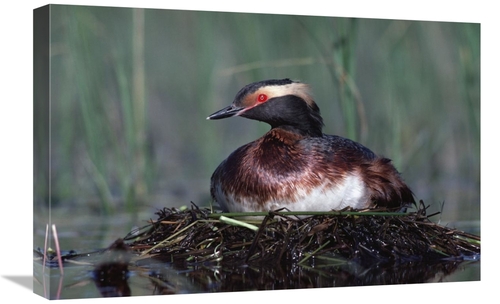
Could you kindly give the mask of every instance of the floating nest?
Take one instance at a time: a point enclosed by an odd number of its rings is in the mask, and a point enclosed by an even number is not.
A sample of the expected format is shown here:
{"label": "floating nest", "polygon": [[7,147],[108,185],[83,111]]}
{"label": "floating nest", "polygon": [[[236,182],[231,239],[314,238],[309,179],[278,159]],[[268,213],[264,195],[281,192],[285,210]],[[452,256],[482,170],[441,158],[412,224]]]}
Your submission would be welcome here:
{"label": "floating nest", "polygon": [[[214,213],[207,209],[199,208],[193,204],[191,208],[183,211],[172,208],[165,208],[156,212],[157,218],[147,226],[129,233],[124,239],[131,250],[139,255],[138,259],[153,258],[172,263],[180,267],[198,263],[213,263],[226,266],[305,265],[335,260],[353,261],[363,266],[378,264],[396,265],[411,262],[425,262],[479,260],[480,254],[480,237],[436,224],[429,219],[432,215],[426,215],[426,209],[422,202],[417,211],[408,213],[394,212],[384,209],[375,209],[357,211],[349,210],[334,212],[278,212],[242,214]],[[242,215],[249,216],[261,216],[260,220],[251,219],[241,220]]]}
{"label": "floating nest", "polygon": [[[91,268],[91,277],[103,296],[122,296],[131,295],[131,274],[150,283],[141,280],[139,286],[146,286],[147,292],[160,294],[278,289],[416,283],[442,280],[455,271],[464,261],[473,263],[480,260],[480,237],[433,223],[422,202],[416,211],[404,213],[384,209],[358,210],[346,210],[331,212],[279,212],[234,214],[230,213],[216,213],[206,208],[200,208],[193,204],[190,209],[165,208],[156,212],[157,217],[144,227],[136,229],[113,243],[108,248],[88,253],[71,252],[62,256],[64,266],[85,265]],[[46,257],[41,250],[35,250],[34,260],[50,267],[61,266],[54,252],[49,252]]]}

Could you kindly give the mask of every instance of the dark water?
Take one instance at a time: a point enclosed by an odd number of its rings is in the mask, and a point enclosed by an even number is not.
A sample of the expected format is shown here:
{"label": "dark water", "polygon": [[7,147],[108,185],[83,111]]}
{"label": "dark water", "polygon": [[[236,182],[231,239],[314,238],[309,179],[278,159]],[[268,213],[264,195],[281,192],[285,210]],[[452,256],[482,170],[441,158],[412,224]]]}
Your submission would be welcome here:
{"label": "dark water", "polygon": [[[101,219],[95,217],[72,219],[61,217],[58,222],[57,229],[63,254],[72,254],[76,257],[65,263],[62,276],[55,258],[48,263],[49,267],[43,267],[39,252],[43,251],[45,225],[35,222],[34,281],[34,292],[51,299],[64,299],[118,296],[134,296],[260,290],[273,290],[332,287],[385,285],[417,283],[474,281],[480,280],[480,261],[443,261],[439,263],[429,263],[417,262],[394,265],[362,265],[353,261],[346,261],[334,256],[324,256],[309,260],[307,265],[271,265],[253,266],[241,265],[223,266],[216,261],[175,265],[168,261],[156,259],[133,260],[122,268],[117,264],[104,268],[96,267],[104,255],[95,249],[107,247],[117,239],[123,237],[135,226],[146,225],[144,218],[148,219],[148,215],[130,216],[125,214],[117,217]],[[477,227],[466,227],[468,232],[478,234]]]}
{"label": "dark water", "polygon": [[113,284],[101,284],[93,271],[93,267],[85,266],[73,266],[64,268],[64,275],[61,276],[58,269],[43,270],[40,264],[35,264],[34,270],[35,276],[34,292],[52,299],[91,298],[113,296],[136,296],[197,293],[204,292],[218,292],[256,290],[271,290],[330,287],[383,285],[396,284],[442,282],[479,281],[480,262],[458,264],[446,263],[438,265],[430,265],[418,264],[392,267],[359,268],[355,265],[348,265],[316,268],[312,267],[294,267],[290,269],[268,268],[257,269],[253,268],[225,269],[201,265],[187,269],[174,269],[167,263],[161,263],[153,264],[147,267],[130,267],[129,272],[120,280],[115,280]]}

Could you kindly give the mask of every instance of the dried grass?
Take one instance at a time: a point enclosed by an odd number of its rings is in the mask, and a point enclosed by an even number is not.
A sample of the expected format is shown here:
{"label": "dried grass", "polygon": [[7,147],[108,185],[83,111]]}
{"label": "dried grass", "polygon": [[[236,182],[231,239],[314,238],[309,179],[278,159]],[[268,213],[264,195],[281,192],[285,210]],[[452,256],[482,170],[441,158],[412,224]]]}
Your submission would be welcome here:
{"label": "dried grass", "polygon": [[426,209],[422,202],[418,211],[409,213],[389,212],[384,209],[355,211],[347,210],[336,212],[318,213],[314,215],[298,217],[300,213],[282,212],[268,212],[262,221],[248,220],[239,220],[231,214],[212,213],[209,209],[201,209],[193,204],[191,209],[182,211],[172,208],[164,208],[156,213],[158,218],[149,225],[130,233],[124,238],[131,250],[139,254],[138,260],[152,257],[180,265],[213,262],[224,266],[249,265],[305,265],[309,259],[322,260],[342,260],[355,261],[361,265],[388,264],[392,265],[409,262],[451,260],[478,260],[480,255],[480,237],[433,223],[425,213]]}

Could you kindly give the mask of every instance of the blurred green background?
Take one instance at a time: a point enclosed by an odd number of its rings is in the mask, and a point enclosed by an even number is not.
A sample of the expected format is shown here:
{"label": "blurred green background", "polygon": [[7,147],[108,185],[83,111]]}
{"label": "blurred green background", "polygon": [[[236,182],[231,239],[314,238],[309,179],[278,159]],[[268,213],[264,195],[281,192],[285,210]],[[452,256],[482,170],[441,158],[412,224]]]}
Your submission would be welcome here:
{"label": "blurred green background", "polygon": [[[214,12],[51,5],[50,109],[34,106],[35,114],[50,118],[50,155],[35,155],[35,168],[42,157],[50,157],[50,168],[35,169],[35,212],[60,208],[105,215],[127,212],[132,214],[156,208],[187,205],[192,201],[201,207],[210,204],[209,190],[210,176],[219,163],[236,148],[259,137],[270,128],[265,124],[240,118],[207,122],[206,116],[231,103],[238,89],[251,82],[273,78],[289,78],[309,83],[325,120],[324,132],[348,137],[391,159],[419,199],[431,205],[429,213],[442,210],[442,221],[479,221],[480,195],[480,56],[480,24],[432,22]],[[37,136],[38,125],[35,119],[35,149],[49,145],[43,136]]]}

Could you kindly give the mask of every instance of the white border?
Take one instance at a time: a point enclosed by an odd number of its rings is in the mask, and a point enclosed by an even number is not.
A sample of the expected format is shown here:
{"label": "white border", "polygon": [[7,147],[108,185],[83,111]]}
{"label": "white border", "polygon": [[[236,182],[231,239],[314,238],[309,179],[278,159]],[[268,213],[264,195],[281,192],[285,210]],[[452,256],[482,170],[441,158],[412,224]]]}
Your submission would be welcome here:
{"label": "white border", "polygon": [[[80,303],[141,303],[146,300],[187,302],[241,300],[286,300],[291,302],[332,301],[344,300],[350,302],[368,301],[372,303],[385,303],[400,302],[419,303],[423,301],[469,303],[486,296],[485,292],[493,289],[499,263],[492,259],[499,254],[496,233],[498,229],[498,196],[493,194],[498,178],[494,173],[498,171],[498,114],[500,70],[498,40],[499,26],[498,9],[494,1],[326,1],[322,0],[296,1],[194,1],[188,0],[164,3],[159,1],[67,1],[52,4],[66,4],[220,11],[249,12],[373,18],[468,22],[481,23],[481,67],[482,71],[481,88],[481,166],[482,208],[481,221],[482,245],[481,282],[434,284],[422,284],[352,288],[335,288],[266,292],[227,293],[180,296],[170,296],[164,299],[145,299],[141,297],[106,299],[76,300]],[[2,5],[1,32],[1,86],[0,137],[2,144],[0,151],[2,197],[1,228],[0,288],[3,298],[19,301],[28,300],[32,303],[45,300],[6,277],[11,276],[32,276],[32,238],[31,217],[32,211],[32,23],[33,9],[48,4],[41,1],[8,1]]]}

